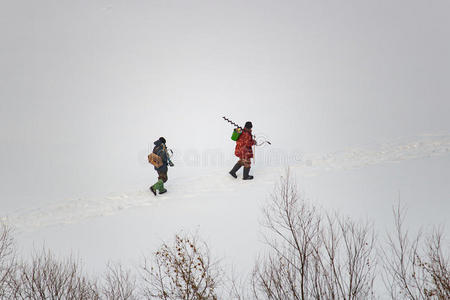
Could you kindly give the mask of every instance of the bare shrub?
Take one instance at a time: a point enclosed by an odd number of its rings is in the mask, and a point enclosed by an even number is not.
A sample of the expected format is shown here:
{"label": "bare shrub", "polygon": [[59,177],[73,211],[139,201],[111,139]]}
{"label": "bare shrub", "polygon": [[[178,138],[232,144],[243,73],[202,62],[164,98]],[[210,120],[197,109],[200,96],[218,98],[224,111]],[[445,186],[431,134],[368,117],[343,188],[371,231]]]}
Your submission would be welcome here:
{"label": "bare shrub", "polygon": [[371,225],[367,223],[359,222],[337,216],[332,217],[327,215],[325,224],[321,231],[321,246],[315,257],[319,264],[318,268],[320,271],[315,275],[320,278],[315,278],[315,285],[314,294],[324,299],[366,299],[374,297],[373,285],[375,278],[375,273],[377,264],[375,246],[375,236]]}
{"label": "bare shrub", "polygon": [[222,271],[218,266],[216,262],[212,261],[210,255],[207,245],[204,243],[199,243],[195,236],[185,236],[175,235],[174,245],[170,246],[164,243],[159,250],[155,253],[153,261],[146,260],[143,267],[143,279],[145,284],[143,288],[144,296],[149,299],[160,299],[209,300],[218,299],[217,293],[216,289],[219,283]]}
{"label": "bare shrub", "polygon": [[96,283],[91,281],[82,274],[79,263],[71,258],[59,261],[48,251],[43,251],[39,254],[35,254],[30,263],[24,262],[19,265],[13,282],[11,287],[13,299],[66,299],[68,300],[99,299],[99,295],[97,291]]}
{"label": "bare shrub", "polygon": [[388,235],[388,244],[386,250],[382,250],[383,263],[385,272],[384,281],[392,299],[450,299],[450,272],[449,257],[444,255],[442,247],[443,236],[442,231],[436,230],[425,239],[420,231],[412,240],[407,230],[403,228],[405,217],[405,210],[399,205],[393,209],[395,228],[395,233],[392,235]]}
{"label": "bare shrub", "polygon": [[136,280],[129,270],[125,270],[120,264],[113,264],[109,263],[107,266],[107,270],[104,279],[104,285],[102,289],[103,295],[109,300],[130,300],[137,299],[136,294]]}
{"label": "bare shrub", "polygon": [[442,231],[436,230],[428,237],[425,243],[426,251],[423,259],[419,257],[419,265],[424,269],[428,276],[428,285],[426,291],[426,295],[429,297],[433,297],[437,299],[450,299],[450,261],[447,252],[447,257],[443,254],[442,243],[444,239]]}
{"label": "bare shrub", "polygon": [[15,269],[16,268],[15,255],[13,240],[10,227],[9,227],[2,223],[0,223],[0,299],[5,299],[10,298],[9,285],[14,275]]}
{"label": "bare shrub", "polygon": [[251,282],[251,278],[248,277],[248,274],[244,276],[236,271],[232,265],[230,271],[226,277],[223,281],[223,288],[224,296],[220,297],[220,299],[239,300],[243,300],[252,299],[252,291],[249,284]]}
{"label": "bare shrub", "polygon": [[252,285],[254,297],[258,299],[363,299],[372,297],[376,263],[374,247],[375,239],[372,227],[368,224],[360,224],[336,215],[325,214],[325,222],[324,215],[313,206],[308,204],[299,197],[296,186],[290,180],[289,171],[283,180],[272,196],[271,202],[264,211],[264,220],[263,224],[268,230],[266,237],[266,242],[269,247],[269,253],[258,260],[252,275]]}

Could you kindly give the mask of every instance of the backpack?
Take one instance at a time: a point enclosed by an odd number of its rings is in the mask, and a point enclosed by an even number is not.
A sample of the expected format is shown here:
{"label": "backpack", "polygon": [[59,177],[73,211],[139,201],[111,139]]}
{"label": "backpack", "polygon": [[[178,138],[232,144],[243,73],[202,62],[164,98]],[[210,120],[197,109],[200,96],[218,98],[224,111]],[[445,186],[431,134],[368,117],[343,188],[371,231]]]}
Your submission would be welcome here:
{"label": "backpack", "polygon": [[242,133],[242,129],[240,128],[235,128],[233,131],[231,138],[233,141],[237,141]]}
{"label": "backpack", "polygon": [[[163,164],[162,158],[157,154],[153,152],[148,155],[148,159],[149,163],[156,167],[156,168],[160,168]],[[164,151],[166,151],[166,149],[164,145],[162,147],[163,152]]]}
{"label": "backpack", "polygon": [[162,158],[156,154],[154,153],[152,153],[148,155],[148,159],[149,163],[156,167],[157,168],[161,167],[163,165]]}

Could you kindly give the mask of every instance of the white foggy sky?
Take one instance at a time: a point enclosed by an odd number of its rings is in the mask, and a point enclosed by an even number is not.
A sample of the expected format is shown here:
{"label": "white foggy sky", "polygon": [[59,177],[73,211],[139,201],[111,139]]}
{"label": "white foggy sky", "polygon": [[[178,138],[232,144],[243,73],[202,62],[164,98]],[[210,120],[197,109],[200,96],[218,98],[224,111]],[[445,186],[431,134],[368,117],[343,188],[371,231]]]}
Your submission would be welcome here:
{"label": "white foggy sky", "polygon": [[[148,176],[148,166],[143,167],[140,160],[145,154],[148,143],[163,135],[174,149],[230,149],[229,137],[231,128],[219,118],[225,115],[241,123],[252,119],[256,130],[268,136],[277,148],[327,152],[353,145],[369,143],[382,139],[449,131],[450,93],[450,34],[450,1],[72,1],[10,1],[0,0],[0,125],[1,158],[0,187],[7,201],[74,195],[94,185],[101,191],[103,182],[134,182],[134,175]],[[105,183],[105,190],[112,188]]]}

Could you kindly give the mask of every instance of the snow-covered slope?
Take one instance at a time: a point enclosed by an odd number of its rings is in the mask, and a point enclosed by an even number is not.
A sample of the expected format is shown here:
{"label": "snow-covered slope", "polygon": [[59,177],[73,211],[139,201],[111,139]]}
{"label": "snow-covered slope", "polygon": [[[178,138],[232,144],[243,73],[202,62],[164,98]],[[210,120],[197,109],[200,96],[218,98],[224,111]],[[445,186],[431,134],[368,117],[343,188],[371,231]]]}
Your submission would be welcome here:
{"label": "snow-covered slope", "polygon": [[[172,238],[173,234],[182,231],[197,231],[210,245],[215,255],[225,258],[226,264],[236,264],[244,273],[250,269],[257,253],[262,245],[258,220],[263,207],[279,178],[285,173],[286,165],[270,165],[270,147],[257,152],[256,165],[251,169],[256,179],[251,181],[236,180],[227,174],[229,166],[211,168],[200,168],[176,167],[169,170],[168,194],[155,197],[143,183],[141,189],[107,194],[103,197],[81,198],[60,201],[28,209],[20,209],[0,217],[15,227],[20,246],[25,253],[43,244],[61,254],[77,253],[85,262],[89,269],[99,272],[108,260],[135,261],[145,252],[153,250],[164,240]],[[289,167],[307,198],[326,209],[335,209],[356,218],[369,218],[380,228],[390,221],[390,208],[400,193],[403,203],[414,204],[410,209],[411,217],[421,216],[421,224],[443,223],[450,206],[444,200],[450,193],[448,185],[450,158],[450,135],[432,135],[387,142],[381,145],[353,148],[329,154],[311,154],[303,153],[289,160]],[[419,164],[424,173],[413,173]],[[149,177],[154,175],[151,169]]]}

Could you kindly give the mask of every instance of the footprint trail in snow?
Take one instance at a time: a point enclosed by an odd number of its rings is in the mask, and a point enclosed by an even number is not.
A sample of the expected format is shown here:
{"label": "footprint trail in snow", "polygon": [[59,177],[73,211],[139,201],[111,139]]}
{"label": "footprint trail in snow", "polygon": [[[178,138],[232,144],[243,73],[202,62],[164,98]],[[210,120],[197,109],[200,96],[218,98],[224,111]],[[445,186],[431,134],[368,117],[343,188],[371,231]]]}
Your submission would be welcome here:
{"label": "footprint trail in snow", "polygon": [[[18,211],[8,215],[0,215],[0,220],[13,226],[18,232],[25,231],[33,231],[43,227],[65,224],[71,224],[81,222],[89,218],[114,215],[130,208],[146,207],[176,199],[183,199],[187,200],[206,194],[212,197],[218,193],[235,193],[244,184],[242,180],[236,181],[227,174],[227,170],[213,170],[194,178],[179,178],[170,185],[170,194],[154,197],[148,189],[127,193],[112,194],[99,198],[84,198],[55,203],[34,209]],[[364,168],[368,166],[389,163],[394,163],[414,159],[422,159],[430,157],[444,156],[450,154],[450,135],[428,135],[388,142],[372,148],[359,147],[328,154],[304,154],[301,159],[290,167],[303,176],[317,176],[326,171]],[[269,189],[275,182],[276,172],[258,165],[254,170],[259,173],[251,187]],[[273,169],[281,170],[279,166]]]}

